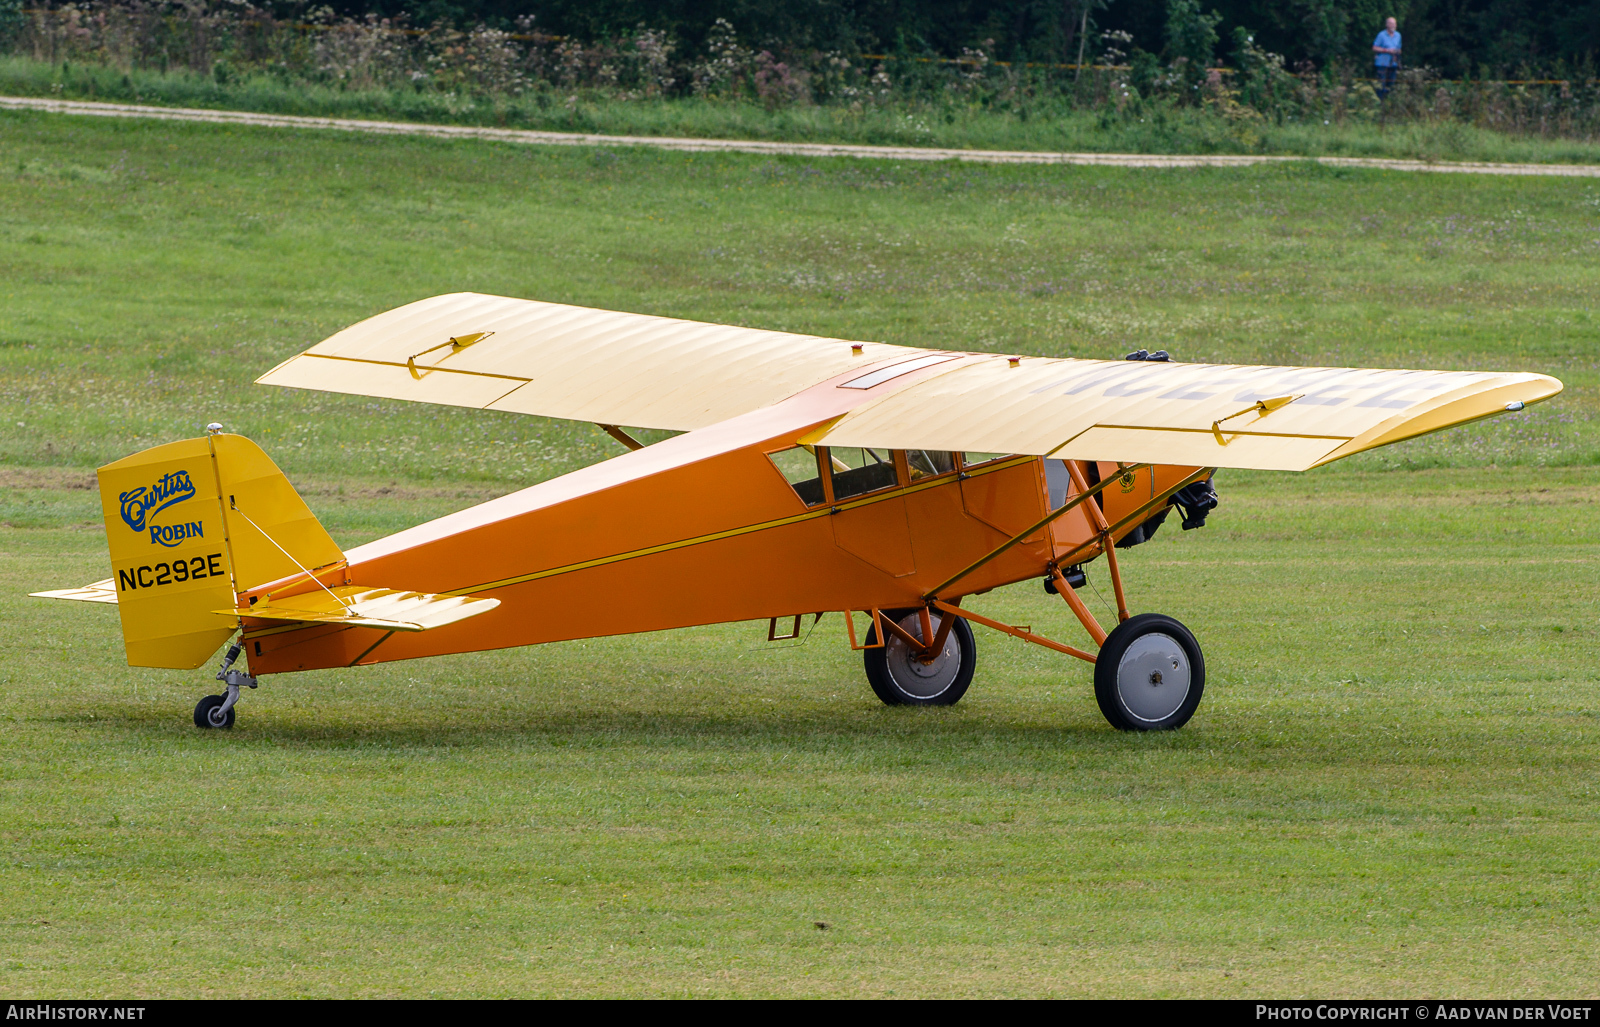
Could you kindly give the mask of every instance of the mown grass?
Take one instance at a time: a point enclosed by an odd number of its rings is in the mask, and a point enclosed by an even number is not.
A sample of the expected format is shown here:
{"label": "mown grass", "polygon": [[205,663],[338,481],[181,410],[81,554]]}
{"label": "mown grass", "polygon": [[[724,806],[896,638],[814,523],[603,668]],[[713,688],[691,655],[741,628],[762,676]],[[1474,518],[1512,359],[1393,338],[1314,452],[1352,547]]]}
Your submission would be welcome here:
{"label": "mown grass", "polygon": [[1600,257],[1600,186],[1581,180],[1437,176],[1292,165],[1233,170],[1131,171],[762,158],[601,149],[581,151],[5,114],[0,120],[0,407],[0,456],[12,464],[89,467],[216,420],[256,435],[300,473],[394,475],[451,481],[531,482],[614,453],[615,444],[592,426],[248,387],[255,375],[348,323],[424,295],[463,289],[915,345],[1106,357],[1142,347],[1171,349],[1180,359],[1418,367],[1530,369],[1559,374],[1569,387],[1562,399],[1495,422],[1388,449],[1342,467],[1587,463],[1600,458],[1596,433],[1595,270]]}
{"label": "mown grass", "polygon": [[[0,126],[0,815],[0,986],[22,995],[765,995],[1594,995],[1597,725],[1595,307],[1600,198],[1582,181],[1441,178],[1299,167],[1213,171],[950,167],[508,147],[4,115]],[[1223,474],[1224,506],[1202,532],[1166,531],[1124,560],[1136,606],[1179,616],[1205,644],[1211,682],[1199,716],[1178,734],[1129,738],[1105,728],[1079,664],[982,632],[979,680],[952,710],[889,710],[874,701],[833,617],[797,649],[762,645],[761,625],[734,625],[266,680],[227,735],[187,726],[207,676],[122,667],[112,611],[21,595],[104,576],[105,546],[87,477],[92,464],[219,420],[265,443],[346,546],[602,457],[615,445],[587,426],[251,388],[257,373],[351,320],[425,294],[470,289],[897,342],[1106,357],[1141,345],[1205,359],[1533,369],[1561,375],[1569,391],[1537,409],[1301,475]],[[974,601],[998,615],[1073,639],[1057,603],[1028,583]]]}
{"label": "mown grass", "polygon": [[756,102],[694,99],[621,99],[592,90],[538,91],[522,96],[485,97],[427,90],[326,86],[284,81],[269,75],[248,75],[223,81],[187,71],[123,70],[112,66],[0,56],[0,94],[347,118],[412,121],[620,135],[647,135],[1010,150],[1182,154],[1259,154],[1549,163],[1600,163],[1600,140],[1492,131],[1453,120],[1378,122],[1356,115],[1332,125],[1319,116],[1280,122],[1258,117],[1231,119],[1209,112],[1154,102],[1125,112],[1078,110],[1062,99],[1041,99],[1025,109],[998,111],[957,97],[934,100],[900,99],[884,106],[806,105],[770,109]]}

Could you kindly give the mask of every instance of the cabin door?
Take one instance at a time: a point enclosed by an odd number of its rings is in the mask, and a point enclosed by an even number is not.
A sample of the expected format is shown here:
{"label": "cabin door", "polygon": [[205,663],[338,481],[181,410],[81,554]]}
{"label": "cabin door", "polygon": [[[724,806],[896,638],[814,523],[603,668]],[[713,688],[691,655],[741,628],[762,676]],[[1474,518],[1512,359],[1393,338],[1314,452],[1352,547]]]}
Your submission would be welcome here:
{"label": "cabin door", "polygon": [[915,563],[910,540],[910,531],[904,496],[894,495],[875,503],[843,512],[831,518],[837,546],[895,578],[915,573]]}
{"label": "cabin door", "polygon": [[837,546],[894,578],[909,575],[916,570],[904,495],[899,491],[900,473],[894,455],[885,450],[835,448],[828,451],[826,463],[830,467],[832,504],[837,513],[830,517]]}

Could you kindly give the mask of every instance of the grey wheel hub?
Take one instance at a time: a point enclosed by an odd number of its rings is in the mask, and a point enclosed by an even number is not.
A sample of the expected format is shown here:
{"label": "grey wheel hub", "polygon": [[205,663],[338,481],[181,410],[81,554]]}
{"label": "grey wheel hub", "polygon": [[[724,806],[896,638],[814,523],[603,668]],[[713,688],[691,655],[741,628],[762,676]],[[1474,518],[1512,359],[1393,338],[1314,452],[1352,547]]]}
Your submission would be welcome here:
{"label": "grey wheel hub", "polygon": [[[961,652],[955,632],[951,632],[939,654],[930,662],[925,663],[899,635],[889,634],[885,648],[885,666],[895,685],[908,694],[920,699],[930,699],[938,696],[951,687],[960,672]],[[919,613],[912,613],[899,621],[900,626],[914,637],[921,637],[921,618]],[[939,615],[930,615],[931,624],[936,637],[941,623]]]}
{"label": "grey wheel hub", "polygon": [[1153,632],[1139,637],[1125,651],[1118,666],[1117,675],[1118,698],[1129,715],[1143,723],[1157,723],[1175,714],[1188,696],[1191,682],[1190,661],[1187,653],[1176,639],[1166,633]]}

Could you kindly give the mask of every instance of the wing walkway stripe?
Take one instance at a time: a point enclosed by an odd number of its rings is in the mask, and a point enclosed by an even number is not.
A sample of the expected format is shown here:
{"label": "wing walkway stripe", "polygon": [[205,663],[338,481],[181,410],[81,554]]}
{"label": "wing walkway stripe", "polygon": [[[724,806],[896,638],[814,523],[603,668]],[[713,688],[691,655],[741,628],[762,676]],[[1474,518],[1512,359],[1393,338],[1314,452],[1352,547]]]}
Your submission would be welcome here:
{"label": "wing walkway stripe", "polygon": [[632,146],[692,152],[721,152],[824,157],[1014,164],[1092,165],[1149,168],[1238,167],[1267,163],[1310,161],[1328,166],[1410,171],[1561,177],[1600,177],[1600,165],[1469,162],[1442,162],[1387,158],[1261,155],[1171,155],[972,150],[892,146],[611,135],[332,118],[22,97],[0,97],[0,108],[66,114],[292,128],[305,128],[381,134],[489,140],[529,145]]}

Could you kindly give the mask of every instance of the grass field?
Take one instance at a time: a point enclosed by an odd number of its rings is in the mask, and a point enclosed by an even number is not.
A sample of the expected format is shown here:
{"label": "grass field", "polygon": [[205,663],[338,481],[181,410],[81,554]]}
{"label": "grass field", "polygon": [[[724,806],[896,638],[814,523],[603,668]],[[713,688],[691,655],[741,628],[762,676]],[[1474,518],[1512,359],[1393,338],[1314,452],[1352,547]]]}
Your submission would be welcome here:
{"label": "grass field", "polygon": [[[1158,172],[1087,168],[981,168],[523,148],[0,114],[0,945],[0,991],[15,995],[1596,995],[1600,949],[1600,673],[1596,673],[1600,188],[1582,181],[1416,176],[1302,166]],[[1179,616],[1206,646],[1210,686],[1198,716],[1174,735],[1125,737],[1104,726],[1080,665],[984,631],[974,689],[953,709],[884,709],[872,697],[833,617],[800,648],[771,649],[749,623],[268,680],[245,700],[234,732],[199,733],[187,721],[208,675],[124,668],[112,611],[22,596],[105,576],[105,545],[88,476],[95,464],[219,420],[265,444],[347,545],[608,456],[617,447],[591,426],[252,388],[254,375],[354,319],[421,296],[460,288],[893,342],[1091,357],[1164,346],[1189,359],[1540,370],[1563,377],[1568,391],[1534,410],[1383,451],[1305,476],[1224,473],[1222,506],[1202,532],[1167,531],[1124,560],[1136,607]],[[1030,583],[974,600],[983,610],[1073,637],[1057,604]]]}

